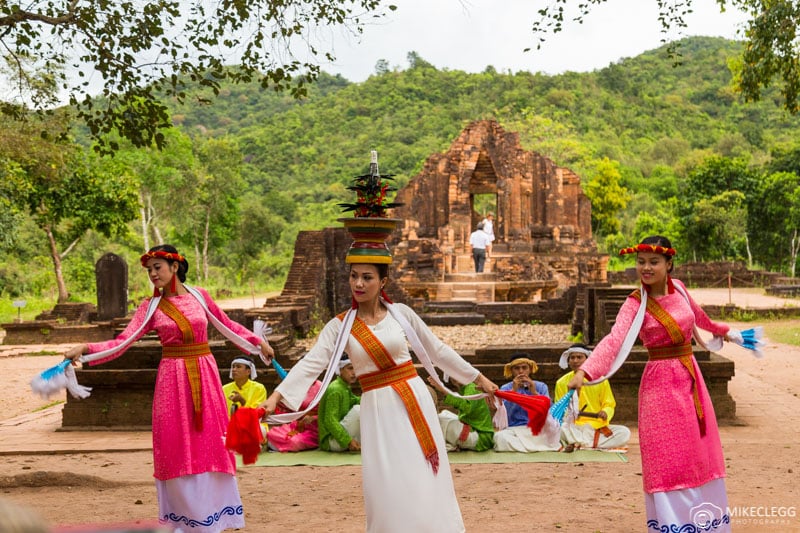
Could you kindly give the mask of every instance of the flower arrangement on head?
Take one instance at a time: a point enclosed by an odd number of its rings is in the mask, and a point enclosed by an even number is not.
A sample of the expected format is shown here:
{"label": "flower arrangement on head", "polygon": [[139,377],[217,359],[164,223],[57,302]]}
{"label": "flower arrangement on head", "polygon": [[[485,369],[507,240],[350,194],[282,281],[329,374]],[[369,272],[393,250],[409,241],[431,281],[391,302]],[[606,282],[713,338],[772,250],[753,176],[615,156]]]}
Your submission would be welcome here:
{"label": "flower arrangement on head", "polygon": [[354,178],[354,184],[347,189],[357,191],[357,203],[338,203],[345,211],[355,211],[355,217],[339,218],[354,240],[349,249],[345,259],[347,264],[358,263],[390,264],[393,258],[386,242],[401,220],[387,217],[387,210],[404,204],[387,202],[386,195],[389,191],[397,190],[384,181],[392,177],[378,174],[377,151],[371,151],[370,174]]}
{"label": "flower arrangement on head", "polygon": [[344,212],[353,211],[355,217],[376,218],[387,218],[386,210],[404,205],[400,203],[388,202],[387,193],[398,190],[388,183],[393,180],[392,175],[381,175],[378,170],[377,151],[371,151],[370,173],[355,177],[352,185],[346,188],[357,193],[356,203],[341,203],[337,204]]}

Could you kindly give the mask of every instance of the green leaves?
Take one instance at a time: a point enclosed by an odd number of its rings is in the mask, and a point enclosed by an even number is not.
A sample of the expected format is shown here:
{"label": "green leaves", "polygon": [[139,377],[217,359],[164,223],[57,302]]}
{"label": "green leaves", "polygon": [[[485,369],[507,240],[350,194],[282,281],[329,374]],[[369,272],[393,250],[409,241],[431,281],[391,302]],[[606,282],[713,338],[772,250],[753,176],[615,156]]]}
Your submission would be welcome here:
{"label": "green leaves", "polygon": [[59,288],[59,301],[65,301],[68,297],[60,266],[61,257],[89,230],[95,230],[107,237],[127,232],[127,223],[135,217],[138,204],[138,182],[132,174],[119,167],[113,160],[101,160],[91,154],[86,154],[74,144],[60,140],[47,140],[37,134],[37,129],[48,127],[49,122],[16,129],[0,128],[0,161],[4,162],[2,170],[9,186],[0,188],[0,200],[14,206],[33,220],[40,231],[46,233],[51,245],[51,255]]}
{"label": "green leaves", "polygon": [[[783,107],[793,115],[800,110],[800,48],[797,44],[800,24],[800,3],[792,0],[778,0],[766,2],[762,0],[717,0],[721,12],[729,5],[749,13],[751,17],[744,32],[746,40],[742,60],[735,63],[735,85],[747,101],[758,101],[769,86],[777,81],[783,98]],[[568,13],[573,17],[570,23],[581,24],[594,8],[608,0],[553,0],[549,6],[538,11],[539,18],[532,25],[533,36],[538,39],[536,48],[540,49],[544,44],[547,34],[562,31]],[[686,28],[685,18],[692,13],[693,0],[657,0],[659,14],[658,19],[662,27],[663,43],[667,44],[667,52],[675,66],[684,64],[683,51],[680,41],[667,42],[666,35],[674,29],[681,31]]]}
{"label": "green leaves", "polygon": [[[36,0],[24,4],[0,2],[0,43],[9,53],[13,64],[21,64],[25,58],[36,57],[38,68],[45,66],[54,71],[75,69],[78,81],[59,80],[79,120],[85,123],[100,153],[112,153],[119,149],[120,144],[107,136],[114,131],[137,147],[163,146],[162,130],[171,127],[160,99],[164,96],[182,101],[185,79],[211,84],[216,90],[221,79],[227,78],[234,82],[258,80],[262,87],[288,92],[298,99],[306,94],[306,84],[319,76],[319,55],[326,60],[333,59],[329,53],[314,47],[304,48],[303,56],[310,52],[310,60],[296,60],[294,47],[312,39],[318,27],[339,26],[359,32],[365,16],[379,16],[396,6],[381,8],[379,0],[226,0],[217,4],[188,3],[177,0],[158,0],[150,2],[114,2],[110,1],[53,3],[47,0]],[[18,95],[24,99],[33,85],[33,76],[19,75]],[[102,98],[88,98],[85,93],[99,81],[102,85]],[[30,100],[39,113],[50,108],[45,102]],[[238,65],[237,70],[225,70],[224,65]],[[13,107],[1,107],[0,111],[15,111]],[[214,72],[215,78],[205,78],[207,72]]]}
{"label": "green leaves", "polygon": [[621,175],[619,169],[619,163],[605,158],[595,163],[595,170],[584,188],[587,196],[592,201],[592,210],[593,228],[595,232],[601,235],[610,235],[618,232],[621,225],[617,214],[625,208],[630,198],[629,193],[621,184]]}

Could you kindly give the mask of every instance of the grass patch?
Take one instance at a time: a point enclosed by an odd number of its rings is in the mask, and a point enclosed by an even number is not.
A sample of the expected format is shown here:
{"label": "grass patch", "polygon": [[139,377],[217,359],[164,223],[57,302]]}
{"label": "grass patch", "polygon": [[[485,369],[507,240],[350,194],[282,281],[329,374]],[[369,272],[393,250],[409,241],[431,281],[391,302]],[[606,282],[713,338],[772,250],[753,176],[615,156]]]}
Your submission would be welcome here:
{"label": "grass patch", "polygon": [[[0,300],[0,324],[5,323],[11,323],[17,320],[18,316],[24,321],[31,321],[42,312],[53,308],[55,304],[55,300],[51,298],[32,297],[18,298],[1,297]],[[27,304],[20,309],[13,307],[13,302],[18,300],[24,300]]]}
{"label": "grass patch", "polygon": [[765,336],[769,341],[796,346],[800,346],[800,320],[795,319],[789,320],[779,320],[767,322],[763,324]]}
{"label": "grass patch", "polygon": [[65,403],[65,401],[63,400],[58,400],[49,403],[43,406],[37,408],[32,411],[33,412],[37,412],[42,411],[54,406]]}

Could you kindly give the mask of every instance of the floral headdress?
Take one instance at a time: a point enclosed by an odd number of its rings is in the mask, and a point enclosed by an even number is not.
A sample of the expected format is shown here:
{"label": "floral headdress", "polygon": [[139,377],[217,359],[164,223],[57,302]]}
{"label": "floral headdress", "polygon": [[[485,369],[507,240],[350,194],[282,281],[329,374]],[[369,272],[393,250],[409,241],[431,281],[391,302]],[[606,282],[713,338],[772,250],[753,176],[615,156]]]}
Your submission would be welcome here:
{"label": "floral headdress", "polygon": [[142,266],[146,267],[149,260],[155,258],[159,258],[168,260],[181,262],[186,261],[184,257],[178,253],[174,253],[161,250],[157,251],[149,251],[142,255],[140,259]]}
{"label": "floral headdress", "polygon": [[386,181],[392,179],[391,175],[381,175],[378,170],[377,151],[371,151],[370,174],[354,177],[354,184],[346,188],[357,192],[357,203],[339,203],[345,212],[354,211],[354,217],[337,219],[343,223],[354,240],[346,256],[346,263],[361,263],[388,264],[392,262],[392,256],[385,242],[401,220],[387,217],[386,210],[404,205],[400,203],[389,202],[386,193],[397,190]]}
{"label": "floral headdress", "polygon": [[677,254],[674,248],[648,244],[637,244],[636,246],[624,248],[619,251],[619,255],[623,255],[642,252],[655,253],[672,257]]}
{"label": "floral headdress", "polygon": [[380,175],[378,171],[377,152],[371,151],[370,173],[355,177],[351,186],[346,189],[357,192],[357,203],[341,203],[337,204],[345,212],[354,211],[354,217],[387,218],[386,210],[403,205],[402,203],[396,203],[388,202],[387,193],[398,190],[387,182],[393,180],[393,175]]}

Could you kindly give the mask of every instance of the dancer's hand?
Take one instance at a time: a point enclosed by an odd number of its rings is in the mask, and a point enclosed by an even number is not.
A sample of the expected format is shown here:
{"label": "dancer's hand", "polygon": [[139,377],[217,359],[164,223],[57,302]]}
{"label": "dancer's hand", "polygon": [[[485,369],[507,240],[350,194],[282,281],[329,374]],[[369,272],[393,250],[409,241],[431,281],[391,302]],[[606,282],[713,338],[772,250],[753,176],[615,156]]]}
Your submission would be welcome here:
{"label": "dancer's hand", "polygon": [[481,373],[474,382],[477,387],[482,391],[488,393],[493,398],[494,394],[499,388],[496,384],[487,378]]}
{"label": "dancer's hand", "polygon": [[262,340],[260,344],[261,353],[269,360],[271,361],[274,356],[274,350],[271,346],[266,340]]}
{"label": "dancer's hand", "polygon": [[429,376],[428,376],[427,380],[431,386],[439,392],[443,394],[448,394],[448,391],[437,382],[433,377]]}
{"label": "dancer's hand", "polygon": [[734,343],[740,345],[744,344],[744,340],[741,333],[738,329],[731,328],[723,337],[725,341]]}
{"label": "dancer's hand", "polygon": [[567,383],[567,388],[579,392],[583,384],[585,377],[585,372],[579,368],[575,373],[572,379]]}
{"label": "dancer's hand", "polygon": [[78,362],[77,359],[87,351],[88,351],[88,347],[85,343],[72,348],[65,353],[65,358],[71,360],[72,366],[77,366]]}
{"label": "dancer's hand", "polygon": [[258,406],[258,408],[262,408],[266,411],[264,416],[270,415],[274,413],[276,409],[278,404],[282,398],[282,395],[278,391],[274,391],[267,399]]}

